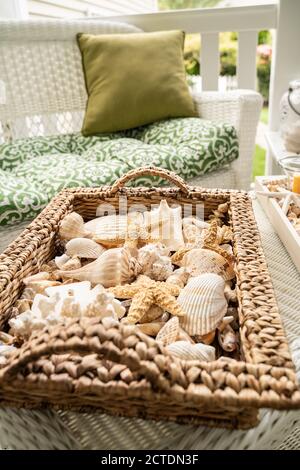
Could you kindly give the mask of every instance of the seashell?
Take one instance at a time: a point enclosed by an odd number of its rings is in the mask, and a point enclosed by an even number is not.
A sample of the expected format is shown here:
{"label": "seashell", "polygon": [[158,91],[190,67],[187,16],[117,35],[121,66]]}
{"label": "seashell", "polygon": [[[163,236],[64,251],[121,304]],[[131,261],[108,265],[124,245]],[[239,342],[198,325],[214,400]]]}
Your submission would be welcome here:
{"label": "seashell", "polygon": [[195,344],[195,341],[182,329],[184,328],[179,327],[179,331],[177,339],[179,341],[187,341],[191,343],[191,344]]}
{"label": "seashell", "polygon": [[161,329],[157,335],[155,340],[159,342],[164,346],[168,345],[176,341],[177,338],[179,333],[179,319],[177,316],[173,316]]}
{"label": "seashell", "polygon": [[64,254],[60,256],[57,256],[54,258],[55,264],[58,269],[63,269],[63,268],[67,262],[72,258],[66,254]]}
{"label": "seashell", "polygon": [[33,300],[36,293],[32,288],[28,287],[26,287],[23,291],[20,297],[20,299]]}
{"label": "seashell", "polygon": [[238,299],[237,298],[237,294],[236,289],[231,289],[230,283],[226,282],[225,285],[224,293],[227,300],[227,302],[231,302],[236,303]]}
{"label": "seashell", "polygon": [[82,281],[89,281],[94,284],[101,284],[105,287],[112,287],[132,281],[136,276],[136,271],[137,263],[136,259],[132,257],[128,249],[119,247],[121,248],[114,248],[107,250],[98,258],[94,261],[78,269],[69,271],[62,271],[60,272],[62,276]]}
{"label": "seashell", "polygon": [[29,276],[23,279],[23,283],[26,285],[27,285],[33,282],[43,280],[49,280],[50,278],[50,274],[47,272],[39,272],[39,273]]}
{"label": "seashell", "polygon": [[[96,218],[91,220],[85,224],[85,229],[93,233],[93,239],[107,247],[118,246],[122,245],[126,238],[128,228],[129,220],[132,220],[129,215],[126,214],[122,215],[108,215]],[[141,219],[144,217],[140,214]]]}
{"label": "seashell", "polygon": [[166,280],[167,284],[168,283],[174,284],[183,289],[187,282],[190,275],[188,271],[184,268],[180,268],[173,271],[173,272]]}
{"label": "seashell", "polygon": [[218,244],[221,244],[231,242],[233,239],[233,234],[232,230],[229,226],[225,225],[222,225],[222,227],[218,227],[217,230],[217,238],[216,240]]}
{"label": "seashell", "polygon": [[21,313],[25,311],[30,310],[32,304],[32,300],[28,299],[20,299],[16,301],[15,306],[18,310],[19,313]]}
{"label": "seashell", "polygon": [[165,347],[169,353],[169,354],[182,360],[198,360],[207,362],[215,360],[215,348],[201,343],[196,344],[192,344],[187,341],[177,341]]}
{"label": "seashell", "polygon": [[22,313],[15,318],[9,319],[10,331],[14,334],[26,338],[35,330],[39,330],[47,326],[55,325],[60,322],[64,321],[69,317],[89,317],[96,316],[100,318],[111,317],[117,321],[125,314],[126,310],[116,298],[102,286],[98,285],[92,289],[90,282],[82,282],[51,287],[46,289],[46,295],[38,294],[35,297],[31,309]]}
{"label": "seashell", "polygon": [[232,352],[237,349],[237,343],[238,343],[236,334],[230,325],[227,325],[222,331],[218,331],[218,341],[223,350],[228,352]]}
{"label": "seashell", "polygon": [[159,316],[160,321],[167,322],[170,318],[170,314],[168,312],[164,312],[161,316],[160,318]]}
{"label": "seashell", "polygon": [[208,273],[190,279],[185,287],[180,293],[177,300],[185,314],[181,319],[181,326],[190,336],[199,335],[204,335],[215,330],[217,326],[222,320],[227,310],[227,302],[224,293],[225,282],[222,277],[212,273]]}
{"label": "seashell", "polygon": [[161,258],[154,263],[153,262],[151,274],[149,277],[155,280],[160,281],[164,281],[172,274],[173,270],[173,266],[171,261],[169,257],[167,256],[162,256]]}
{"label": "seashell", "polygon": [[[164,311],[160,306],[156,305],[152,305],[146,313],[140,320],[140,323],[143,323],[152,322],[163,316],[164,312]],[[163,321],[167,321],[165,320],[160,320]]]}
{"label": "seashell", "polygon": [[169,257],[168,258],[169,249],[160,243],[154,244],[155,243],[150,243],[139,249],[138,252],[137,259],[139,267],[139,272],[149,277],[154,280],[160,281],[164,281],[173,271],[172,263]]}
{"label": "seashell", "polygon": [[182,230],[182,210],[180,206],[170,208],[166,200],[161,200],[159,207],[152,210],[152,211],[144,213],[144,221],[146,225],[150,227],[150,234],[152,239],[158,239],[171,251],[177,251],[180,247],[184,245],[184,240]]}
{"label": "seashell", "polygon": [[62,269],[67,271],[69,270],[73,270],[81,268],[81,262],[79,258],[78,257],[74,257],[72,258],[71,258],[64,264]]}
{"label": "seashell", "polygon": [[151,322],[153,323],[149,323],[137,324],[135,325],[141,332],[150,336],[155,336],[159,333],[160,329],[166,324],[163,322]]}
{"label": "seashell", "polygon": [[27,287],[28,287],[33,290],[35,294],[40,293],[42,293],[49,287],[60,285],[60,282],[56,281],[48,280],[35,280],[37,281],[32,281],[27,283]]}
{"label": "seashell", "polygon": [[216,332],[216,330],[215,330],[203,335],[197,335],[193,336],[193,338],[195,341],[196,342],[202,343],[208,345],[212,344],[215,338]]}
{"label": "seashell", "polygon": [[295,153],[300,153],[300,120],[297,120],[297,121],[291,124],[289,129],[285,132],[284,139],[284,144],[287,151]]}
{"label": "seashell", "polygon": [[75,212],[71,212],[71,213],[65,216],[60,225],[59,230],[59,234],[62,239],[69,240],[80,237],[85,237],[90,236],[90,232],[85,228],[84,220],[79,214]]}
{"label": "seashell", "polygon": [[191,250],[183,256],[181,262],[181,266],[185,267],[189,271],[192,276],[197,276],[206,273],[213,273],[217,274],[221,276],[226,280],[230,280],[234,278],[235,274],[234,270],[233,263],[229,263],[224,257],[214,251],[207,249],[197,248]]}
{"label": "seashell", "polygon": [[198,242],[201,236],[203,229],[205,229],[209,228],[209,224],[208,223],[196,218],[197,217],[187,217],[182,219],[183,232],[184,242],[187,244],[194,244]]}
{"label": "seashell", "polygon": [[93,240],[86,238],[76,238],[67,242],[66,247],[66,254],[71,257],[85,258],[90,259],[97,259],[106,249],[100,245]]}

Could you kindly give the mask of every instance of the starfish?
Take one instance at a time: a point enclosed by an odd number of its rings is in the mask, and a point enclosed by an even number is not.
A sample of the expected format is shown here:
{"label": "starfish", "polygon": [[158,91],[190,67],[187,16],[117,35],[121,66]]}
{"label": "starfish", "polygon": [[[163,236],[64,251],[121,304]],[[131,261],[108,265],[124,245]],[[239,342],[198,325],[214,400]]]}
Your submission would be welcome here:
{"label": "starfish", "polygon": [[113,293],[116,298],[123,299],[133,298],[127,316],[124,320],[128,323],[135,324],[150,310],[151,306],[155,305],[160,307],[173,315],[180,316],[184,316],[185,314],[175,298],[178,296],[181,290],[178,286],[158,281],[151,280],[148,276],[140,275],[135,283],[123,285],[110,288],[109,291]]}
{"label": "starfish", "polygon": [[184,255],[190,251],[195,248],[210,249],[208,250],[214,251],[224,257],[228,262],[228,263],[232,263],[233,259],[232,255],[220,246],[217,241],[218,239],[218,222],[216,218],[215,218],[210,221],[210,226],[207,231],[203,239],[200,237],[198,241],[194,245],[190,247],[184,247],[179,250],[172,255],[171,259],[173,264],[179,264],[182,259],[183,259]]}

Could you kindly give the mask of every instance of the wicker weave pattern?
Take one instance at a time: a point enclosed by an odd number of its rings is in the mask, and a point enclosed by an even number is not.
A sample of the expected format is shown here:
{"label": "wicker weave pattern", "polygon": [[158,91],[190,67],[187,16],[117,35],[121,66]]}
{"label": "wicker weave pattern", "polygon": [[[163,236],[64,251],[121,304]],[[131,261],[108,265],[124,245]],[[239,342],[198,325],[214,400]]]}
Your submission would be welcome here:
{"label": "wicker weave pattern", "polygon": [[[111,188],[67,190],[57,197],[13,244],[0,256],[0,273],[2,324],[8,319],[8,308],[18,296],[22,287],[22,277],[38,270],[38,265],[53,256],[55,249],[55,235],[60,221],[66,213],[74,209],[87,218],[92,217],[99,202],[103,200],[117,207],[119,195],[126,195],[130,203],[155,204],[163,197],[172,202],[196,204],[203,201],[207,215],[221,202],[230,201],[230,214],[234,235],[234,248],[237,259],[237,270],[240,325],[244,361],[218,359],[212,363],[186,362],[171,359],[155,341],[127,326],[94,320],[88,323],[78,320],[67,326],[44,331],[42,335],[35,335],[17,351],[6,368],[0,370],[0,384],[2,404],[39,406],[40,402],[75,408],[96,407],[109,413],[148,417],[154,419],[162,418],[179,421],[245,428],[257,424],[257,408],[266,407],[285,409],[300,407],[300,394],[278,311],[252,211],[251,202],[247,194],[239,191],[205,190],[187,187],[181,179],[161,169],[146,168],[128,173]],[[123,188],[126,181],[142,173],[163,174],[181,188]]]}

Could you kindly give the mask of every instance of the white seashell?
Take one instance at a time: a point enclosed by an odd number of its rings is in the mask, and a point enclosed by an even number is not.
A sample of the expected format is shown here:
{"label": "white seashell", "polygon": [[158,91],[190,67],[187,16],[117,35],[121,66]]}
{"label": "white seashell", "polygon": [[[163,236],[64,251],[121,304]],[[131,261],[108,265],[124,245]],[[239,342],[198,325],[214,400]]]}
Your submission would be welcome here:
{"label": "white seashell", "polygon": [[177,316],[173,316],[162,328],[159,332],[156,337],[156,340],[162,344],[164,346],[168,345],[176,341],[177,338],[179,333],[179,319]]}
{"label": "white seashell", "polygon": [[166,200],[161,200],[159,207],[149,212],[144,212],[144,220],[146,225],[150,227],[150,234],[153,239],[158,239],[171,251],[176,251],[185,244],[182,231],[182,210],[180,206],[174,208],[170,208]]}
{"label": "white seashell", "polygon": [[46,280],[47,279],[43,280],[39,280],[28,282],[26,283],[27,287],[31,289],[36,293],[42,293],[49,287],[60,285],[60,282],[56,281]]}
{"label": "white seashell", "polygon": [[178,358],[182,360],[198,360],[207,362],[215,360],[215,348],[201,343],[196,344],[192,344],[187,341],[177,341],[173,343],[166,346],[167,351],[173,356]]}
{"label": "white seashell", "polygon": [[181,266],[186,268],[192,276],[197,276],[206,273],[213,273],[217,274],[221,276],[226,280],[230,280],[235,277],[235,273],[234,269],[233,264],[229,264],[225,258],[219,254],[211,250],[207,249],[201,249],[196,248],[191,250],[184,255],[181,262]]}
{"label": "white seashell", "polygon": [[100,245],[93,240],[85,238],[76,238],[67,242],[66,247],[66,254],[71,257],[75,256],[79,258],[95,259],[99,257],[106,249]]}
{"label": "white seashell", "polygon": [[233,352],[237,347],[237,337],[234,331],[230,325],[227,325],[222,331],[218,331],[218,341],[223,350],[229,352]]}
{"label": "white seashell", "polygon": [[205,335],[215,330],[223,318],[227,310],[227,302],[224,293],[225,282],[221,277],[212,273],[198,276],[190,279],[185,287],[180,293],[177,300],[185,314],[181,319],[181,326],[190,336],[199,335]]}
{"label": "white seashell", "polygon": [[65,320],[69,317],[87,317],[96,316],[100,318],[110,317],[117,320],[125,314],[126,310],[116,298],[102,286],[98,285],[92,289],[90,282],[81,282],[47,288],[47,295],[36,294],[31,309],[8,321],[11,328],[11,333],[26,338],[30,335],[33,330],[38,330],[48,326],[55,325]]}
{"label": "white seashell", "polygon": [[99,243],[103,243],[106,247],[119,246],[123,244],[128,232],[128,227],[130,223],[134,223],[139,225],[143,225],[144,218],[142,213],[132,212],[133,213],[118,215],[108,215],[96,218],[91,220],[85,224],[85,229],[93,233],[93,239]]}
{"label": "white seashell", "polygon": [[156,336],[160,330],[165,324],[166,323],[162,322],[155,321],[155,322],[139,324],[136,324],[135,327],[137,327],[139,331],[150,336]]}
{"label": "white seashell", "polygon": [[61,271],[62,275],[67,278],[70,277],[70,278],[82,281],[89,281],[94,284],[101,284],[105,287],[111,287],[132,281],[136,275],[136,269],[137,263],[136,259],[131,256],[130,252],[127,248],[123,248],[114,248],[107,250],[98,258],[94,261],[76,270],[66,271]]}
{"label": "white seashell", "polygon": [[203,230],[209,228],[209,224],[195,217],[187,217],[182,220],[184,240],[186,244],[193,244],[197,242],[200,238]]}
{"label": "white seashell", "polygon": [[71,212],[70,214],[66,215],[62,221],[59,228],[59,234],[62,239],[66,240],[70,240],[74,238],[83,237],[91,235],[85,227],[83,218],[79,214],[75,212]]}
{"label": "white seashell", "polygon": [[186,284],[190,275],[188,271],[184,268],[180,268],[175,270],[174,270],[172,274],[166,279],[166,282],[169,283],[174,284],[180,287],[180,288],[184,288],[184,287]]}
{"label": "white seashell", "polygon": [[139,267],[139,272],[146,275],[152,279],[159,281],[163,281],[171,274],[173,270],[173,266],[171,261],[169,257],[168,258],[169,249],[160,243],[154,244],[155,243],[150,243],[139,249],[138,252],[137,259]]}
{"label": "white seashell", "polygon": [[58,269],[63,269],[64,265],[70,260],[70,256],[66,255],[68,254],[64,254],[60,256],[56,256],[54,259],[56,265]]}
{"label": "white seashell", "polygon": [[286,149],[290,152],[296,153],[300,153],[300,120],[298,120],[292,124],[291,125],[289,129],[285,132],[284,139],[284,144]]}
{"label": "white seashell", "polygon": [[33,282],[44,280],[49,280],[50,278],[50,274],[47,272],[39,272],[39,273],[29,276],[23,279],[23,283],[26,285],[28,285]]}

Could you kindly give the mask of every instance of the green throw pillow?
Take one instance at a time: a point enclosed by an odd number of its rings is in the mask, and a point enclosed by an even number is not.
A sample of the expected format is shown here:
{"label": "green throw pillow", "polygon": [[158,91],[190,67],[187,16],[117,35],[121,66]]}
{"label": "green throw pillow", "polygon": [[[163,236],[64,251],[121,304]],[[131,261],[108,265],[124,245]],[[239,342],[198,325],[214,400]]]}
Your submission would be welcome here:
{"label": "green throw pillow", "polygon": [[83,65],[88,96],[88,102],[83,124],[82,133],[87,136],[99,133],[112,132],[133,128],[167,118],[196,116],[193,101],[190,94],[186,80],[183,57],[184,31],[165,31],[163,32],[122,34],[93,35],[81,33],[77,35],[79,47],[82,54]]}

